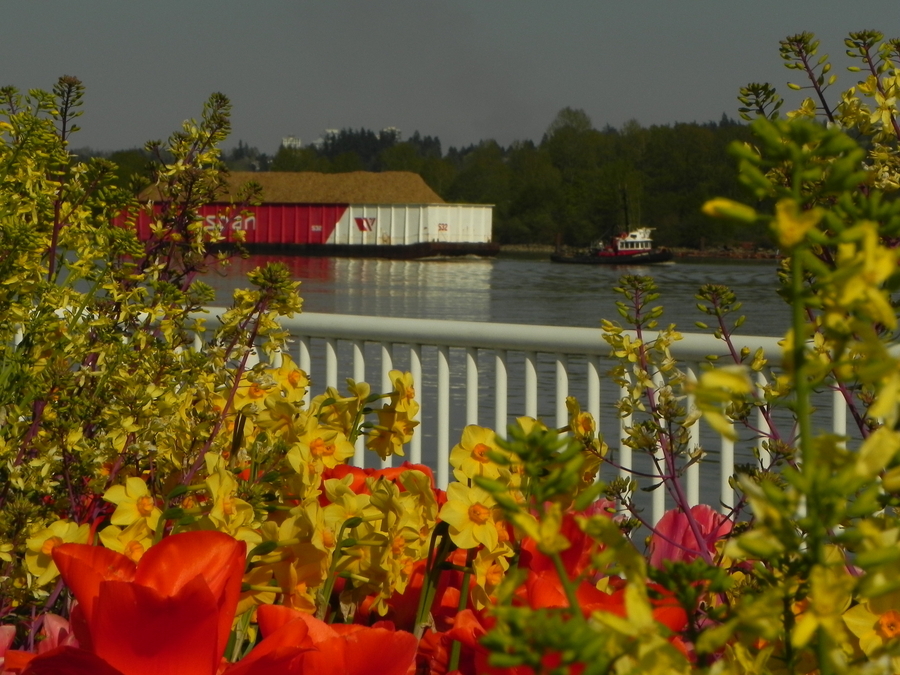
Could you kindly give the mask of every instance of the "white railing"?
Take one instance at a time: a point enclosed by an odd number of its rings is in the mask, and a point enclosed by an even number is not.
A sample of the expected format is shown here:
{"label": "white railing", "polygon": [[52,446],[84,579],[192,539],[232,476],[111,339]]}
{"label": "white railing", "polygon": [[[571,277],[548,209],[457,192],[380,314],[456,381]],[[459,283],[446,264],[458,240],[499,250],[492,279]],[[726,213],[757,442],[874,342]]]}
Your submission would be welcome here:
{"label": "white railing", "polygon": [[[615,406],[623,392],[606,373],[614,362],[599,329],[569,327],[305,313],[279,320],[297,346],[294,355],[300,368],[310,375],[313,393],[322,393],[326,386],[339,388],[343,377],[370,383],[375,391],[388,392],[394,388],[388,374],[394,368],[411,371],[419,403],[418,426],[409,447],[409,461],[431,465],[439,488],[446,488],[450,478],[449,453],[466,424],[482,424],[504,436],[508,424],[523,415],[538,418],[558,428],[568,425],[567,396],[575,394],[584,409],[593,415],[622,477],[644,476],[642,488],[658,474],[651,458],[635,455],[623,442],[632,417],[620,417]],[[737,462],[769,464],[760,437],[771,429],[761,409],[753,420],[760,433],[735,443],[698,423],[689,427],[689,448],[703,447],[703,461],[691,464],[684,472],[688,502],[716,504],[727,513],[735,503],[731,482]],[[710,335],[682,333],[682,339],[671,344],[671,353],[689,378],[694,378],[711,355],[729,363],[728,345]],[[847,407],[841,391],[820,393],[814,400],[813,422],[822,430],[847,438]],[[732,345],[738,352],[746,346],[751,354],[761,347],[770,366],[780,364],[782,351],[776,338],[759,336],[735,336]],[[667,509],[665,489],[656,489],[649,498],[653,522],[657,521]],[[365,467],[366,456],[363,439],[358,439],[353,464]],[[773,411],[776,422],[790,421],[789,413]],[[771,373],[767,370],[757,374],[757,384],[763,386]],[[221,315],[223,308],[207,307],[207,317]],[[694,406],[690,395],[684,402],[686,411]],[[23,339],[21,327],[13,340],[17,344]],[[894,345],[891,352],[900,359],[900,346]],[[645,340],[653,340],[656,334],[645,331]]]}
{"label": "white railing", "polygon": [[[420,425],[410,445],[408,460],[433,466],[438,485],[445,488],[450,478],[449,453],[466,424],[483,424],[503,434],[508,424],[520,415],[542,417],[548,425],[565,426],[568,422],[565,398],[575,394],[585,410],[593,414],[623,476],[631,477],[633,472],[656,475],[651,459],[641,456],[633,457],[630,448],[621,443],[632,420],[619,417],[614,405],[621,396],[618,386],[605,374],[611,365],[610,350],[599,329],[304,313],[280,322],[298,343],[295,357],[299,366],[311,375],[313,393],[320,393],[327,386],[339,387],[344,378],[370,382],[374,390],[391,391],[388,372],[394,368],[411,371],[420,405]],[[731,481],[737,458],[755,462],[754,455],[762,453],[758,437],[736,445],[696,423],[689,428],[691,445],[698,448],[703,434],[704,461],[689,466],[684,477],[689,502],[716,504],[725,512],[735,503]],[[728,356],[726,343],[706,334],[683,334],[683,339],[672,344],[672,354],[693,378],[710,355]],[[782,352],[775,337],[745,336],[735,338],[736,348],[763,349],[770,364],[780,364]],[[846,435],[846,409],[838,393],[825,403],[831,408],[819,414],[836,434]],[[667,509],[665,489],[657,489],[649,496],[653,522]],[[365,450],[360,442],[353,464],[365,465]],[[757,428],[765,430],[767,423],[760,413],[755,420]],[[484,412],[493,413],[492,419],[484,419]],[[689,399],[684,403],[689,410],[694,403]]]}

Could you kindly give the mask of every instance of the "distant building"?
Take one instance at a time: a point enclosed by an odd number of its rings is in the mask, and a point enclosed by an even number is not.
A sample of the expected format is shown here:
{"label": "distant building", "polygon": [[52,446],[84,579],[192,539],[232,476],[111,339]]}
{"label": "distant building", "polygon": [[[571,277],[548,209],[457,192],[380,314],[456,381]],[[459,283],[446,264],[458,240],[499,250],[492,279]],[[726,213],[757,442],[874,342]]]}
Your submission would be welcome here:
{"label": "distant building", "polygon": [[291,135],[282,138],[281,147],[289,149],[299,149],[302,147],[301,138]]}
{"label": "distant building", "polygon": [[[218,202],[201,208],[200,214],[209,229],[219,230],[229,242],[236,231],[240,231],[249,250],[264,253],[294,253],[309,255],[414,258],[435,255],[497,254],[498,246],[492,243],[492,206],[480,204],[447,204],[417,174],[409,172],[356,172],[327,174],[311,172],[232,172],[228,177],[227,191]],[[241,186],[253,180],[262,187],[262,205],[248,207],[239,215],[230,207]],[[150,236],[150,218],[143,213],[139,218],[138,229],[142,239]],[[149,192],[143,197],[159,199]]]}

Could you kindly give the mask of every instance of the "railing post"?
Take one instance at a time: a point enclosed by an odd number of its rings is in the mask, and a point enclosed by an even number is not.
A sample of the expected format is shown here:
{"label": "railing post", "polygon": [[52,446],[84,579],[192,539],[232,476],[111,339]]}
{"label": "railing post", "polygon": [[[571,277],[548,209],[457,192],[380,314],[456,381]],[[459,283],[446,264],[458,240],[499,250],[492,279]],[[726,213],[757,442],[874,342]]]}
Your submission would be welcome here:
{"label": "railing post", "polygon": [[449,445],[450,425],[449,421],[450,393],[449,346],[438,346],[437,419],[437,487],[445,490],[449,482]]}
{"label": "railing post", "polygon": [[568,422],[568,413],[566,405],[566,399],[568,395],[569,388],[568,375],[568,361],[566,355],[561,353],[556,355],[555,362],[555,369],[556,425],[558,429],[567,426]]}
{"label": "railing post", "polygon": [[[756,424],[761,434],[767,433],[771,434],[772,430],[761,407],[756,409]],[[761,437],[758,446],[758,452],[760,468],[764,468],[769,466],[771,462],[771,454],[763,445],[764,438]],[[765,375],[761,371],[756,373],[756,384],[761,394],[767,383]]]}
{"label": "railing post", "polygon": [[595,355],[588,355],[586,364],[587,368],[587,412],[592,415],[597,425],[597,432],[599,433],[601,418],[600,405],[601,401],[600,390],[600,382],[599,357]]}
{"label": "railing post", "polygon": [[[587,407],[586,410],[592,416],[595,421],[596,428],[595,432],[598,438],[601,436],[600,389],[599,357],[595,355],[587,355],[586,361],[587,399],[586,403]],[[596,477],[597,482],[600,480],[603,473],[603,462],[601,464]]]}
{"label": "railing post", "polygon": [[537,389],[537,357],[535,352],[525,352],[524,376],[525,382],[525,415],[535,418],[538,416]]}
{"label": "railing post", "polygon": [[[354,340],[352,344],[353,354],[353,378],[357,383],[365,381],[366,376],[364,343],[360,340]],[[355,442],[355,449],[353,462],[354,466],[363,468],[365,463],[365,444],[366,438],[364,434],[360,434]]]}
{"label": "railing post", "polygon": [[508,402],[508,383],[507,354],[506,350],[496,350],[495,359],[495,432],[502,437],[505,438],[507,434],[508,414],[507,406]]}
{"label": "railing post", "polygon": [[[618,455],[619,471],[619,476],[627,479],[631,477],[631,470],[633,467],[632,448],[627,445],[624,441],[629,437],[626,428],[631,426],[633,417],[629,414],[619,419],[619,451]],[[625,399],[629,394],[629,390],[627,386],[620,386],[619,391],[620,399]],[[625,377],[628,383],[630,381],[630,377],[626,372]]]}
{"label": "railing post", "polygon": [[421,422],[423,418],[424,397],[420,395],[423,390],[422,375],[421,346],[413,343],[410,347],[410,371],[416,390],[418,394],[417,398],[420,408],[414,419],[420,422],[414,433],[413,438],[410,444],[410,461],[418,464],[422,462],[422,431]]}
{"label": "railing post", "polygon": [[[686,469],[686,494],[690,507],[700,504],[700,462],[693,462]],[[700,422],[698,418],[688,429],[689,438],[688,443],[688,452],[693,452],[700,447]],[[689,415],[696,409],[696,399],[694,393],[688,393],[686,400],[685,410]],[[697,381],[695,369],[693,367],[688,367],[686,375],[689,385]]]}
{"label": "railing post", "polygon": [[832,396],[832,411],[833,415],[832,422],[832,429],[834,434],[840,436],[847,436],[847,405],[842,392],[839,387],[835,387]]}
{"label": "railing post", "polygon": [[[652,523],[655,525],[661,520],[666,510],[666,498],[667,490],[665,485],[661,484],[652,492]],[[659,483],[663,483],[663,477],[668,474],[668,468],[661,442],[657,441],[654,453],[654,466],[657,467]],[[658,371],[653,374],[653,383],[657,395],[664,382],[662,374]]]}
{"label": "railing post", "polygon": [[[390,372],[393,368],[392,348],[392,344],[387,342],[381,342],[381,390],[383,394],[393,390],[393,384],[390,377]],[[381,460],[381,468],[388,468],[393,464],[389,455],[386,459]]]}
{"label": "railing post", "polygon": [[[310,376],[311,368],[311,361],[310,338],[305,336],[299,337],[298,354],[298,367],[308,376]],[[310,388],[308,387],[303,399],[304,407],[308,409],[311,398]]]}
{"label": "railing post", "polygon": [[466,350],[466,425],[478,425],[479,386],[478,367],[478,350],[469,346]]}
{"label": "railing post", "polygon": [[337,340],[334,338],[326,338],[326,387],[337,387]]}
{"label": "railing post", "polygon": [[734,473],[734,442],[722,435],[721,442],[721,453],[720,491],[721,509],[722,513],[730,513],[734,505],[734,492],[730,482],[731,477]]}

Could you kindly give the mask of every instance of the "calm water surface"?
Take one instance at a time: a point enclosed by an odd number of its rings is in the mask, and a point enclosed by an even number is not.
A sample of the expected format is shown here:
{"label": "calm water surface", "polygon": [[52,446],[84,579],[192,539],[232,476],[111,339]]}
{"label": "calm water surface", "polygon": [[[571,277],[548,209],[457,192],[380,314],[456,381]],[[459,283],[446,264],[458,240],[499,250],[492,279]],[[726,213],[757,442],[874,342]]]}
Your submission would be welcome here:
{"label": "calm water surface", "polygon": [[659,301],[665,308],[662,323],[674,323],[684,332],[696,331],[695,322],[706,318],[696,307],[695,294],[703,283],[727,284],[744,304],[740,313],[748,316],[741,333],[774,336],[783,334],[789,322],[788,306],[776,295],[775,261],[733,261],[709,263],[685,262],[651,266],[588,266],[551,263],[547,258],[502,256],[495,259],[464,259],[400,261],[365,259],[253,256],[245,260],[236,260],[226,277],[211,273],[206,278],[217,290],[217,304],[227,304],[233,288],[246,286],[245,272],[272,260],[287,263],[295,279],[302,281],[300,292],[304,300],[304,311],[327,313],[586,327],[598,327],[602,318],[619,319],[614,303],[621,297],[612,290],[622,274],[651,275],[662,293]]}

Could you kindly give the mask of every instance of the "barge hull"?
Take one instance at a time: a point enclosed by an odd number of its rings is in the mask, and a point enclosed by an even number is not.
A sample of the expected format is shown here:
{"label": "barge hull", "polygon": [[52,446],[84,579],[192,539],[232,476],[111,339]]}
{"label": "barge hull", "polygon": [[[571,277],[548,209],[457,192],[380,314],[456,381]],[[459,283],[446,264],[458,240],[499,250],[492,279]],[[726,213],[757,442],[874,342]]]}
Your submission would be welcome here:
{"label": "barge hull", "polygon": [[[406,260],[440,257],[459,257],[466,256],[495,257],[499,252],[499,244],[488,242],[483,243],[473,242],[422,242],[410,244],[387,245],[345,244],[301,244],[279,243],[249,243],[244,245],[247,251],[254,254],[320,257],[343,257]],[[228,244],[221,248],[232,248]]]}

